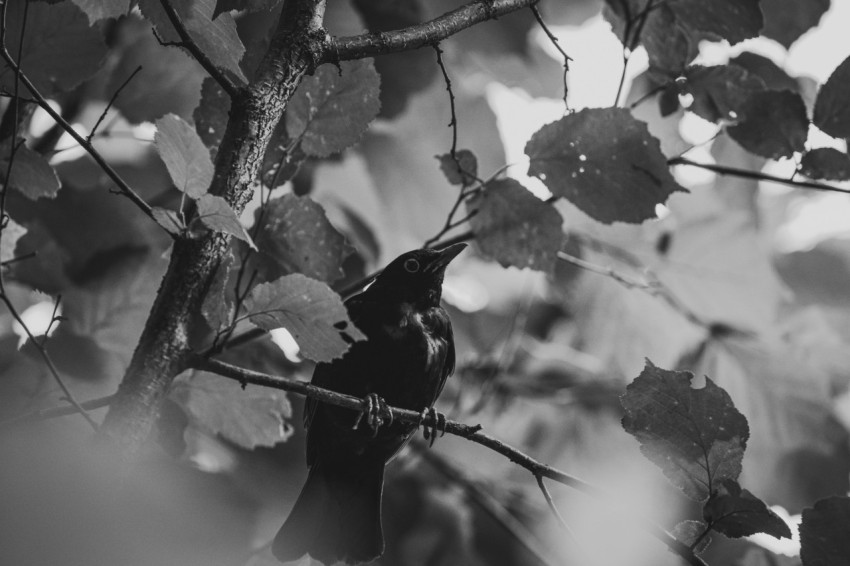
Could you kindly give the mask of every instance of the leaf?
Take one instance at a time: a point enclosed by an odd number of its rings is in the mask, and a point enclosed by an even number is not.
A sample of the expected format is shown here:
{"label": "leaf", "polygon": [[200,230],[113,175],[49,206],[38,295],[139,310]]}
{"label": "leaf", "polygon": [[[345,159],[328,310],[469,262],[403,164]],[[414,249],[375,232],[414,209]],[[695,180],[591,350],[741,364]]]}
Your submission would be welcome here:
{"label": "leaf", "polygon": [[15,252],[18,240],[27,233],[27,229],[18,224],[12,219],[7,217],[7,224],[1,229],[2,237],[0,240],[0,263],[6,262],[16,257]]}
{"label": "leaf", "polygon": [[291,138],[301,138],[301,148],[309,155],[324,157],[340,152],[358,141],[368,126],[378,113],[380,107],[379,96],[380,85],[378,75],[371,60],[343,61],[338,68],[331,64],[322,65],[313,76],[304,79],[287,107],[286,118],[286,129]]}
{"label": "leaf", "polygon": [[[11,172],[11,178],[8,185],[31,200],[35,200],[43,197],[48,198],[54,198],[62,185],[55,171],[43,156],[21,144],[16,150]],[[0,180],[4,181],[8,170],[9,159],[11,148],[9,143],[4,143],[0,148]]]}
{"label": "leaf", "polygon": [[119,58],[105,88],[106,92],[114,93],[134,71],[140,65],[141,70],[115,101],[114,105],[130,123],[152,122],[168,113],[173,113],[185,119],[190,119],[194,110],[198,104],[200,87],[207,74],[202,67],[184,52],[159,45],[152,33],[150,25],[136,16],[130,16],[122,20],[122,25],[116,26],[114,54]]}
{"label": "leaf", "polygon": [[72,0],[86,15],[90,24],[92,24],[103,19],[112,18],[117,18],[127,14],[130,10],[131,0]]}
{"label": "leaf", "polygon": [[214,169],[209,152],[194,129],[190,125],[174,114],[169,114],[156,121],[157,132],[154,141],[155,148],[164,163],[177,189],[195,200],[206,194],[213,177]]}
{"label": "leaf", "polygon": [[643,455],[661,468],[667,478],[690,498],[699,501],[706,500],[725,479],[735,479],[741,474],[741,464],[749,433],[746,418],[737,410],[728,394],[706,376],[704,387],[697,389],[692,387],[693,373],[663,370],[647,360],[645,369],[627,388],[621,400],[625,413],[622,422],[624,429],[639,440]]}
{"label": "leaf", "polygon": [[[673,8],[673,3],[668,2],[658,5],[646,14],[639,39],[646,49],[651,68],[676,77],[697,54],[697,42],[691,40],[689,31],[682,24]],[[644,11],[646,4],[639,0],[607,0],[603,15],[611,24],[614,32],[624,45],[634,42],[635,18]],[[624,36],[628,29],[629,37]]]}
{"label": "leaf", "polygon": [[440,163],[440,169],[452,185],[469,185],[473,183],[478,173],[477,159],[474,153],[469,150],[462,149],[457,151],[454,158],[449,153],[436,156]]}
{"label": "leaf", "polygon": [[483,254],[498,261],[503,266],[527,267],[546,272],[552,272],[562,240],[562,217],[554,207],[535,196],[516,180],[504,179],[489,183],[467,203],[469,211],[476,213],[470,220],[470,225]]}
{"label": "leaf", "polygon": [[[203,52],[211,59],[216,67],[234,76],[243,83],[248,81],[240,68],[239,62],[244,54],[245,49],[237,33],[235,21],[229,13],[223,13],[213,20],[216,0],[193,0],[189,2],[171,2],[187,32],[198,47]],[[160,37],[166,42],[181,42],[180,38],[162,6],[160,0],[140,0],[139,6],[144,16],[153,23]]]}
{"label": "leaf", "polygon": [[764,15],[764,27],[761,34],[775,40],[781,44],[787,49],[808,30],[818,25],[821,18],[830,6],[830,0],[761,0],[761,9]]}
{"label": "leaf", "polygon": [[805,148],[809,125],[805,104],[799,94],[789,91],[764,91],[753,94],[743,106],[743,121],[732,127],[727,128],[728,135],[747,150],[755,154],[774,159],[791,156],[796,152],[802,152]]}
{"label": "leaf", "polygon": [[746,490],[741,488],[737,481],[730,479],[726,479],[704,505],[703,516],[713,529],[730,538],[739,538],[753,535],[757,533],[765,533],[777,538],[791,538],[792,534],[787,524],[775,513],[768,508],[765,503]]}
{"label": "leaf", "polygon": [[671,193],[686,190],[676,183],[669,171],[657,139],[649,134],[646,124],[633,118],[628,110],[617,108],[602,109],[585,109],[544,126],[534,134],[525,147],[525,153],[530,157],[529,174],[539,177],[556,197],[564,197],[594,219],[609,224],[616,221],[637,223],[655,216],[656,205],[665,202]]}
{"label": "leaf", "polygon": [[241,223],[236,213],[224,198],[205,193],[197,202],[198,212],[197,220],[206,227],[211,230],[231,235],[247,243],[252,249],[257,250],[256,245]]}
{"label": "leaf", "polygon": [[174,236],[179,236],[183,234],[186,228],[177,212],[160,207],[153,207],[151,211],[152,216],[159,225],[170,234]]}
{"label": "leaf", "polygon": [[193,116],[196,131],[207,148],[212,159],[214,159],[224,134],[229,117],[231,103],[229,97],[214,79],[208,77],[202,82],[200,103],[194,111]]}
{"label": "leaf", "polygon": [[812,179],[823,179],[841,181],[850,179],[850,156],[846,153],[833,148],[826,147],[822,148],[817,148],[806,152],[803,156],[800,163],[800,170],[802,174]]}
{"label": "leaf", "polygon": [[704,535],[705,531],[709,529],[708,525],[702,521],[686,520],[675,525],[671,533],[678,541],[688,546],[691,546],[698,541],[700,542],[693,549],[696,554],[701,554],[706,550],[711,541],[710,535]]}
{"label": "leaf", "polygon": [[734,45],[746,39],[758,36],[763,26],[763,17],[759,4],[759,0],[714,0],[710,2],[703,0],[677,0],[670,3],[672,9],[676,12],[677,18],[694,34],[698,32],[711,34],[728,41]]}
{"label": "leaf", "polygon": [[268,202],[263,217],[263,225],[256,239],[261,249],[260,257],[269,280],[291,273],[301,273],[309,277],[330,283],[338,279],[344,274],[341,268],[343,259],[351,253],[351,249],[343,237],[327,219],[324,209],[309,197],[299,197],[290,193]]}
{"label": "leaf", "polygon": [[742,109],[748,98],[755,93],[766,89],[764,82],[758,77],[735,65],[724,65],[708,67],[693,65],[686,70],[685,75],[686,81],[685,90],[695,98],[688,110],[709,121],[716,123],[721,120],[738,120],[743,118]]}
{"label": "leaf", "polygon": [[817,501],[813,508],[805,509],[802,514],[802,522],[800,526],[801,558],[805,566],[845,566],[850,555],[850,498],[843,496],[834,496]]}
{"label": "leaf", "polygon": [[190,379],[178,379],[169,395],[183,407],[197,426],[211,433],[219,435],[243,448],[270,447],[287,440],[295,430],[292,424],[292,407],[285,391],[250,385],[243,387],[237,381],[204,371],[193,371]]}
{"label": "leaf", "polygon": [[850,138],[850,106],[846,103],[850,96],[850,57],[848,57],[836,68],[818,93],[814,110],[813,122],[819,128],[826,133],[836,138]]}
{"label": "leaf", "polygon": [[[17,2],[7,2],[5,42],[11,55],[42,95],[49,96],[57,92],[70,90],[95,74],[102,67],[106,52],[99,30],[90,27],[86,15],[71,2],[52,4],[44,2]],[[0,60],[0,89],[9,93],[15,93],[15,72]],[[26,27],[23,43],[20,36],[26,10]],[[27,89],[21,85],[21,93],[25,94]]]}
{"label": "leaf", "polygon": [[251,321],[259,327],[268,330],[285,327],[298,343],[304,356],[318,362],[326,362],[342,356],[352,342],[367,339],[353,324],[340,297],[325,284],[300,274],[292,274],[280,278],[273,282],[257,285],[245,301],[245,307]]}
{"label": "leaf", "polygon": [[790,90],[794,92],[799,92],[800,87],[797,81],[770,59],[761,55],[752,52],[744,51],[734,58],[730,60],[729,65],[733,65],[744,69],[752,75],[756,75],[762,79],[769,90]]}
{"label": "leaf", "polygon": [[213,16],[214,21],[220,14],[234,10],[251,12],[263,10],[270,10],[276,6],[282,0],[217,0]]}

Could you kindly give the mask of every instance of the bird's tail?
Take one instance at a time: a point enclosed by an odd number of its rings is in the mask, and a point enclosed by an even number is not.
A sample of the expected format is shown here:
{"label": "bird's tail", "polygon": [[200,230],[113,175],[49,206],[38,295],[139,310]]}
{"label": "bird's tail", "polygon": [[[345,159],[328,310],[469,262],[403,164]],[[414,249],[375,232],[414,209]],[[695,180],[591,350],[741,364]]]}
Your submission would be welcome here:
{"label": "bird's tail", "polygon": [[327,565],[340,561],[351,563],[369,562],[383,554],[384,544],[380,517],[384,467],[384,461],[367,458],[354,458],[344,464],[323,462],[319,458],[310,469],[307,480],[290,514],[276,535],[272,547],[273,554],[283,562],[294,560],[308,554]]}

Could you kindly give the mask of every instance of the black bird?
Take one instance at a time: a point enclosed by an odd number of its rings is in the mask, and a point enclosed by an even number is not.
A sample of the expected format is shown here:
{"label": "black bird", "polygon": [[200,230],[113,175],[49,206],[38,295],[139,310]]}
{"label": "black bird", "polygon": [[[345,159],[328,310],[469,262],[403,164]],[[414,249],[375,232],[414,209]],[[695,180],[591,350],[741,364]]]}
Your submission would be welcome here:
{"label": "black bird", "polygon": [[[317,365],[311,383],[339,392],[389,405],[417,411],[432,408],[455,364],[455,353],[452,329],[448,313],[440,306],[442,283],[446,266],[467,244],[455,244],[440,251],[424,249],[410,251],[393,260],[365,291],[349,299],[346,304],[352,322],[367,336],[367,340],[355,343],[342,358]],[[383,424],[380,411],[365,419],[355,411],[320,403],[307,399],[304,420],[307,431],[306,453],[309,470],[306,482],[289,516],[275,537],[272,548],[273,554],[282,561],[294,560],[308,554],[327,565],[340,561],[351,563],[368,562],[382,555],[384,546],[381,522],[381,502],[385,464],[406,444],[417,426],[396,421]]]}

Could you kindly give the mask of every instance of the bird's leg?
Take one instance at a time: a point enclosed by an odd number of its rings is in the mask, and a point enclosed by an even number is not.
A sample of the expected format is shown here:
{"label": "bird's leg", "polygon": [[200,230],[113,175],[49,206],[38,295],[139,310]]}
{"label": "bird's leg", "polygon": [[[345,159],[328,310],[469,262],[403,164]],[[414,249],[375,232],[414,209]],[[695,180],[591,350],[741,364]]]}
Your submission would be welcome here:
{"label": "bird's leg", "polygon": [[364,416],[368,425],[373,431],[373,436],[376,436],[379,428],[385,424],[391,425],[394,419],[393,413],[383,398],[374,393],[369,393],[364,400],[365,406],[359,413],[353,427],[354,429],[358,428]]}
{"label": "bird's leg", "polygon": [[[445,435],[446,431],[446,418],[444,414],[437,412],[433,406],[423,409],[420,415],[419,423],[423,428],[423,434],[426,440],[430,440],[429,447],[434,445],[438,431],[441,437]],[[422,424],[426,417],[427,416],[431,418],[431,424]]]}

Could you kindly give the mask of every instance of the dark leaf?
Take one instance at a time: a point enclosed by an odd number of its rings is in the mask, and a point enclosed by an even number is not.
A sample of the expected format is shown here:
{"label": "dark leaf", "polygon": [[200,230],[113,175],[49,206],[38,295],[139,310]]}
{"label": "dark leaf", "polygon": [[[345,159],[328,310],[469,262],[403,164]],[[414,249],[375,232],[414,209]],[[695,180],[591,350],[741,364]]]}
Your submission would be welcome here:
{"label": "dark leaf", "polygon": [[200,138],[208,149],[213,160],[223,137],[229,117],[230,103],[229,97],[214,79],[208,77],[202,82],[200,103],[193,113],[195,128]]}
{"label": "dark leaf", "polygon": [[214,169],[208,149],[201,140],[193,127],[174,114],[170,114],[156,121],[157,132],[154,143],[156,150],[165,164],[176,187],[190,197],[196,199],[206,194],[213,177]]}
{"label": "dark leaf", "polygon": [[190,377],[177,378],[169,396],[183,407],[191,418],[191,422],[203,430],[219,435],[241,447],[251,449],[261,446],[268,447],[287,440],[295,430],[292,424],[292,408],[285,391],[250,385],[243,388],[237,381],[204,371],[193,371]]}
{"label": "dark leaf", "polygon": [[[365,340],[366,336],[356,328],[350,320],[342,299],[325,284],[300,274],[291,274],[271,282],[257,285],[246,300],[245,307],[251,321],[261,328],[271,330],[282,327],[288,330],[299,345],[304,356],[317,362],[328,361],[342,356],[353,341]],[[345,322],[345,330],[340,330],[335,325]]]}
{"label": "dark leaf", "polygon": [[[55,171],[43,156],[21,144],[16,150],[12,167],[9,186],[30,199],[35,200],[43,197],[48,198],[55,198],[60,187],[60,181]],[[7,142],[0,146],[0,180],[4,181],[8,170],[9,156],[11,148]]]}
{"label": "dark leaf", "polygon": [[90,25],[100,20],[110,18],[117,18],[127,14],[130,10],[131,4],[131,0],[71,0],[87,15]]}
{"label": "dark leaf", "polygon": [[766,89],[764,82],[758,77],[735,65],[727,65],[707,67],[695,65],[688,68],[685,73],[686,81],[685,90],[694,97],[693,103],[688,109],[704,119],[716,123],[721,120],[730,120],[734,121],[743,119],[742,109],[748,98],[755,93]]}
{"label": "dark leaf", "polygon": [[761,0],[761,9],[764,15],[764,27],[761,34],[777,41],[786,48],[790,47],[797,39],[810,29],[817,26],[822,16],[830,8],[830,0]]}
{"label": "dark leaf", "polygon": [[714,0],[708,3],[704,0],[677,0],[669,3],[679,19],[693,33],[711,34],[728,41],[733,45],[746,39],[758,36],[763,26],[763,17],[759,4],[759,0]]}
{"label": "dark leaf", "polygon": [[792,77],[769,58],[750,52],[744,51],[736,57],[730,60],[729,66],[736,66],[744,69],[752,75],[756,75],[762,79],[769,90],[790,90],[798,93],[800,88],[796,79]]}
{"label": "dark leaf", "polygon": [[711,541],[711,537],[703,534],[709,529],[707,524],[701,521],[688,520],[678,523],[671,532],[677,540],[689,546],[691,546],[698,541],[700,542],[693,549],[695,553],[700,554],[706,550]]}
{"label": "dark leaf", "polygon": [[[638,16],[643,13],[647,4],[641,0],[607,0],[603,15],[612,25],[613,30],[623,44],[634,44],[636,29],[641,28],[639,43],[644,45],[647,51],[650,67],[672,76],[678,75],[697,54],[697,42],[689,38],[689,30],[682,25],[671,3],[660,4],[646,14],[642,27]],[[624,37],[628,30],[629,37]]]}
{"label": "dark leaf", "polygon": [[118,26],[114,52],[121,55],[106,87],[107,92],[114,93],[139,65],[143,68],[135,77],[129,87],[123,90],[114,105],[129,122],[136,123],[155,120],[171,112],[188,120],[197,106],[200,87],[207,74],[189,55],[179,50],[169,49],[158,44],[148,23],[132,16],[122,20],[122,25]]}
{"label": "dark leaf", "polygon": [[[42,94],[48,96],[58,91],[69,90],[92,76],[100,69],[106,54],[106,50],[98,30],[89,26],[88,19],[81,9],[70,2],[51,4],[44,2],[17,2],[7,2],[5,42],[12,57]],[[4,62],[0,62],[0,90],[11,93],[15,92],[15,73]],[[20,40],[24,16],[26,6],[26,28],[22,45]],[[21,86],[21,93],[26,94],[26,88]]]}
{"label": "dark leaf", "polygon": [[834,496],[816,502],[813,508],[805,509],[802,514],[802,522],[799,529],[801,546],[801,558],[805,566],[846,566],[848,556],[850,556],[850,498],[843,496]]}
{"label": "dark leaf", "polygon": [[153,207],[151,211],[153,217],[156,222],[171,235],[178,236],[182,235],[186,228],[177,212],[167,209],[159,207]]}
{"label": "dark leaf", "polygon": [[[215,9],[215,0],[193,0],[189,2],[171,2],[186,30],[201,51],[211,59],[217,68],[227,72],[243,82],[247,80],[240,67],[239,62],[246,51],[237,33],[235,22],[230,14],[224,13],[213,20],[212,16]],[[160,0],[140,0],[139,6],[144,16],[152,22],[160,37],[166,42],[181,42],[180,38],[162,6]]]}
{"label": "dark leaf", "polygon": [[658,140],[649,134],[646,124],[633,118],[629,110],[618,108],[603,109],[585,109],[542,127],[526,145],[525,152],[530,158],[529,175],[538,176],[555,196],[564,197],[593,218],[605,223],[618,221],[637,223],[655,216],[655,205],[665,202],[671,193],[685,190],[676,183],[668,169],[666,158],[661,152]]}
{"label": "dark leaf", "polygon": [[440,169],[452,185],[469,185],[473,183],[478,173],[477,159],[474,153],[469,150],[461,149],[456,152],[455,158],[449,153],[436,156],[440,163]]}
{"label": "dark leaf", "polygon": [[250,236],[242,225],[236,213],[224,198],[205,193],[197,202],[198,212],[198,220],[206,227],[211,230],[228,234],[237,238],[247,243],[252,249],[257,250],[257,248]]}
{"label": "dark leaf", "polygon": [[799,94],[785,90],[783,91],[764,91],[753,94],[744,105],[742,111],[744,117],[743,121],[732,127],[727,128],[728,135],[748,151],[761,156],[775,159],[783,157],[789,157],[796,152],[802,152],[805,148],[809,125],[805,104]]}
{"label": "dark leaf", "polygon": [[812,179],[823,179],[841,181],[850,180],[850,157],[847,153],[831,148],[816,148],[805,153],[802,158],[800,165],[800,169],[802,174]]}
{"label": "dark leaf", "polygon": [[10,218],[9,218],[5,227],[2,228],[2,239],[0,239],[0,263],[6,262],[16,257],[15,250],[19,239],[26,234],[27,230]]}
{"label": "dark leaf", "polygon": [[490,182],[468,202],[468,209],[477,213],[470,219],[470,224],[483,254],[498,261],[503,266],[527,267],[546,272],[552,272],[562,241],[562,217],[554,207],[535,196],[516,180],[506,179]]}
{"label": "dark leaf", "polygon": [[706,376],[704,388],[695,389],[692,384],[693,373],[663,370],[648,361],[645,369],[627,388],[620,400],[626,412],[622,422],[624,429],[639,441],[644,455],[662,469],[666,477],[689,497],[698,501],[706,500],[725,479],[735,479],[741,474],[741,464],[749,433],[746,418],[735,408],[729,395]]}
{"label": "dark leaf", "polygon": [[340,69],[331,64],[322,65],[313,76],[304,79],[287,107],[286,118],[286,128],[290,138],[300,138],[303,151],[309,155],[324,157],[342,151],[358,141],[379,110],[379,77],[370,59],[340,63]]}
{"label": "dark leaf", "polygon": [[260,257],[269,280],[290,273],[301,273],[309,277],[330,283],[342,276],[341,263],[351,251],[344,238],[327,219],[324,209],[310,198],[288,194],[269,202],[263,215],[263,225],[257,236],[257,242],[261,249]]}
{"label": "dark leaf", "polygon": [[737,481],[730,479],[723,481],[705,504],[703,511],[704,519],[711,525],[713,529],[730,538],[739,538],[759,533],[765,533],[777,538],[791,538],[792,534],[787,524],[775,513],[768,508],[765,503],[746,490],[741,488]]}
{"label": "dark leaf", "polygon": [[276,6],[282,0],[217,0],[213,15],[213,19],[217,19],[220,14],[234,10],[251,12],[263,10],[270,10]]}
{"label": "dark leaf", "polygon": [[818,93],[814,111],[814,124],[828,134],[836,138],[850,138],[850,106],[847,102],[850,97],[850,56],[838,66]]}

